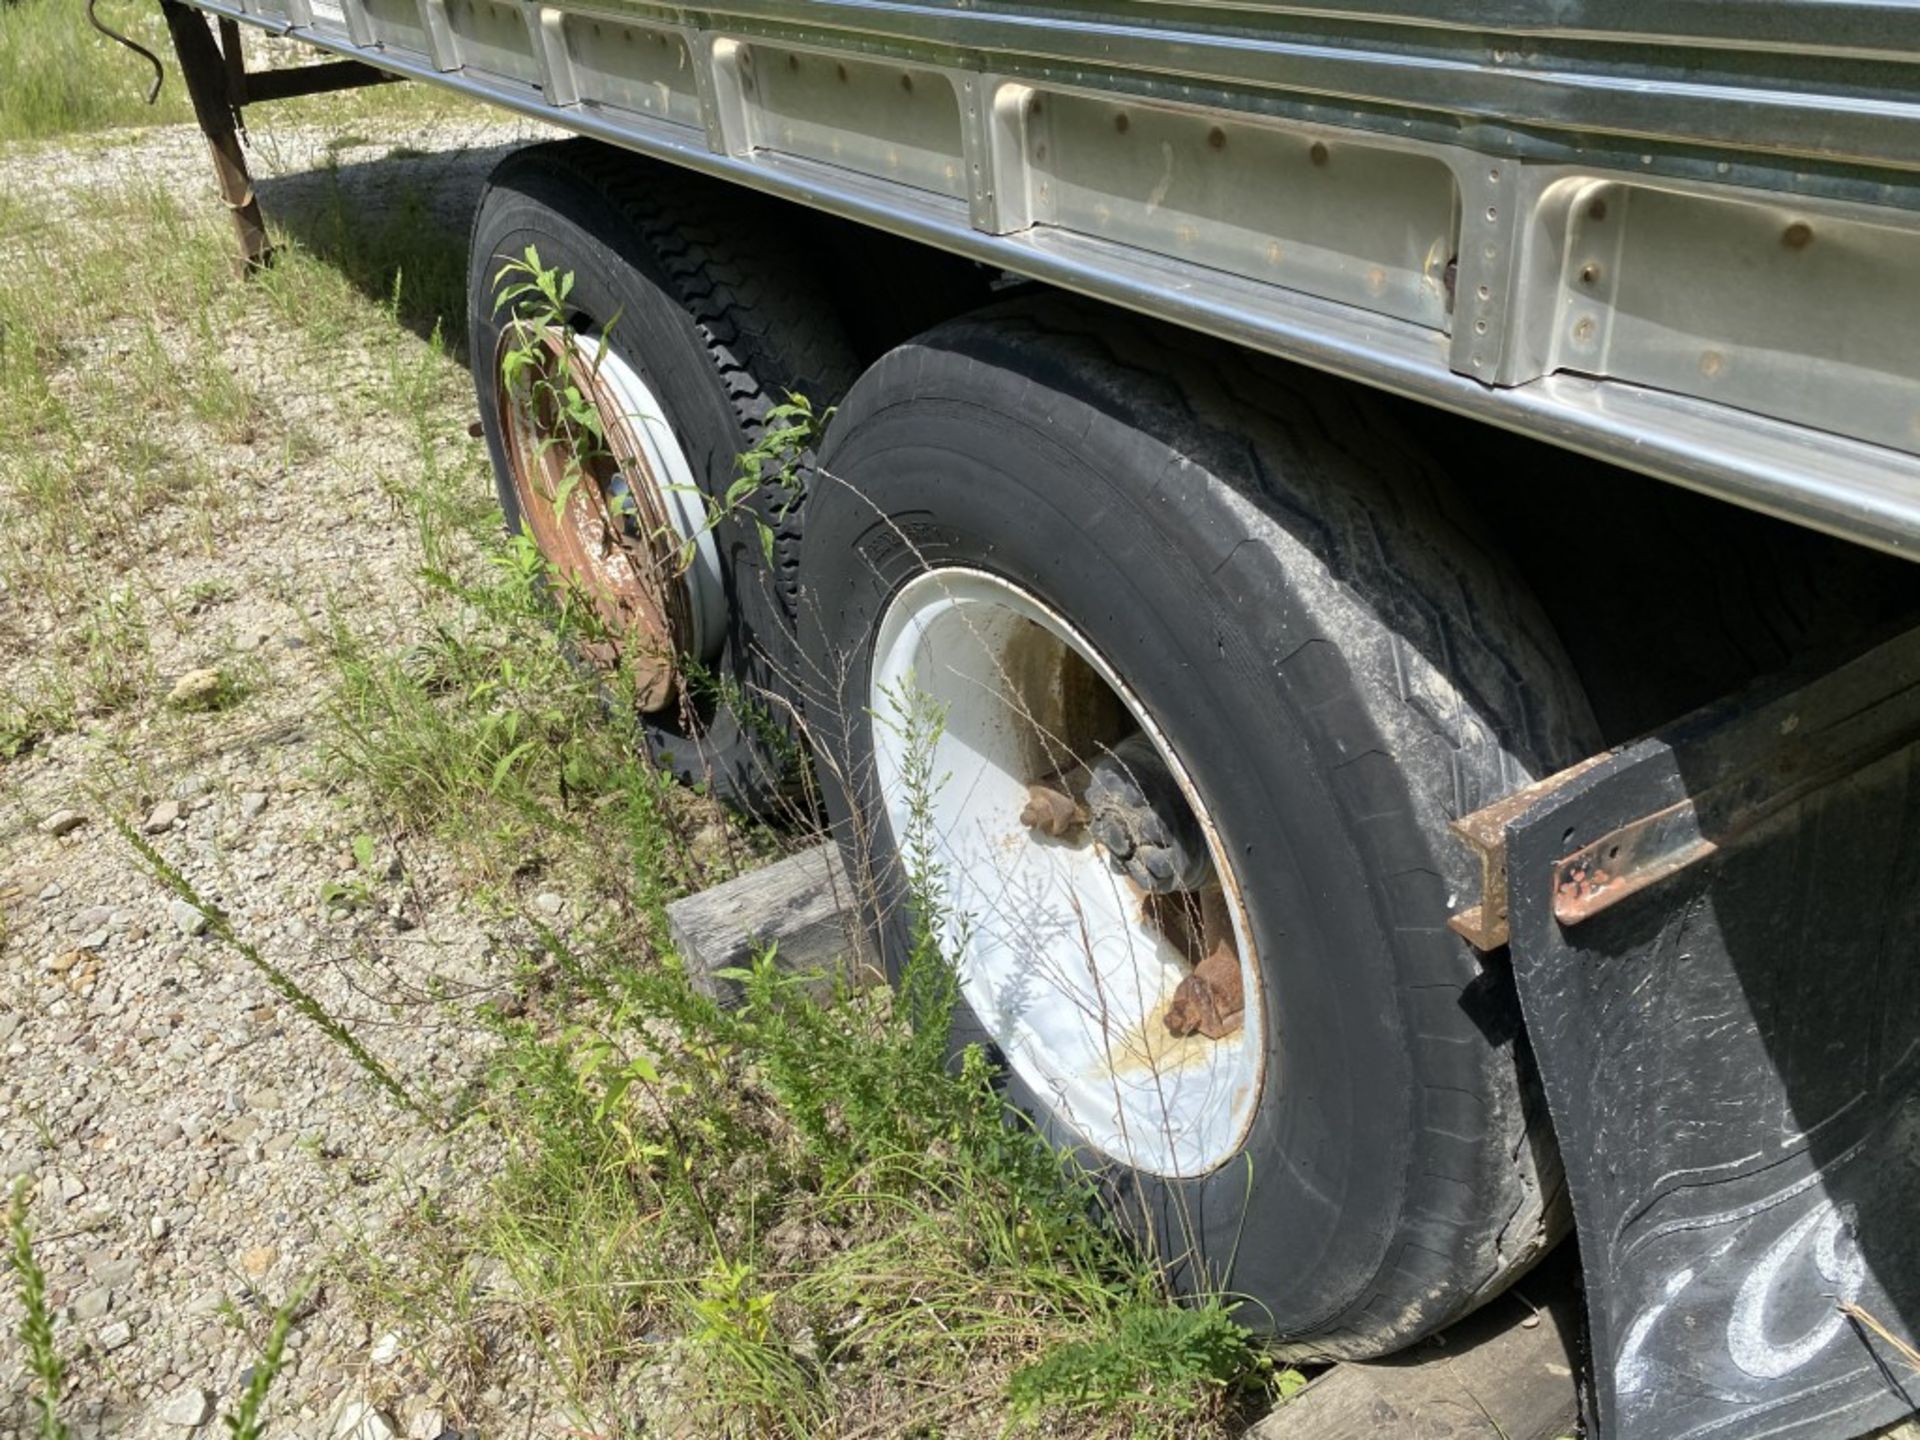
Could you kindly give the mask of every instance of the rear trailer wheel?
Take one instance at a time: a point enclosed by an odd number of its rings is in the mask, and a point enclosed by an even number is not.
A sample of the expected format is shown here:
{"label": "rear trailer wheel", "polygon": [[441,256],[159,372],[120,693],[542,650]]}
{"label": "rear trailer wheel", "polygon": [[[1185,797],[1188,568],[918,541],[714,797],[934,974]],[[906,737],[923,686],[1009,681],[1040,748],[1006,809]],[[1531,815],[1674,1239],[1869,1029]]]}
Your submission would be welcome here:
{"label": "rear trailer wheel", "polygon": [[1445,822],[1585,752],[1592,722],[1549,631],[1519,586],[1455,512],[1436,469],[1362,392],[1079,303],[1049,299],[951,322],[885,357],[856,384],[832,426],[808,508],[800,631],[817,688],[805,701],[838,838],[871,887],[871,915],[890,964],[905,954],[912,894],[938,896],[940,935],[960,981],[954,1043],[983,1043],[1001,1062],[1010,1096],[1108,1183],[1117,1214],[1145,1216],[1183,1286],[1249,1296],[1249,1315],[1303,1354],[1366,1356],[1396,1349],[1471,1309],[1543,1254],[1564,1224],[1558,1162],[1528,1075],[1504,958],[1478,956],[1444,922],[1470,879]]}
{"label": "rear trailer wheel", "polygon": [[[805,219],[743,191],[576,140],[517,150],[491,174],[471,235],[468,296],[471,355],[482,422],[508,527],[525,528],[557,571],[595,610],[601,634],[579,647],[584,661],[625,671],[652,749],[664,765],[751,808],[768,802],[782,780],[784,698],[790,686],[792,610],[808,453],[728,505],[742,455],[764,438],[776,408],[794,393],[825,410],[858,373],[853,350],[817,279],[823,267]],[[572,279],[558,308],[530,293],[502,306],[502,288],[526,276],[501,273],[533,248],[541,268]],[[509,383],[502,367],[511,353],[529,357],[535,384]],[[573,384],[590,420],[558,396]]]}

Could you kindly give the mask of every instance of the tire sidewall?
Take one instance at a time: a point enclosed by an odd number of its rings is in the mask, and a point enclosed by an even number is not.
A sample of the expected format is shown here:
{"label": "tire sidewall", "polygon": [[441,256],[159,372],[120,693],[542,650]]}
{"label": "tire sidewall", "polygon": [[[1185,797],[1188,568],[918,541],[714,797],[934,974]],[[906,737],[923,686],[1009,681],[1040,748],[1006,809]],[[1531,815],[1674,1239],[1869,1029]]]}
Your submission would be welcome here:
{"label": "tire sidewall", "polygon": [[[1413,1113],[1411,1068],[1397,999],[1392,927],[1373,901],[1377,882],[1325,775],[1344,758],[1382,748],[1362,707],[1343,702],[1344,666],[1266,547],[1242,544],[1246,532],[1202,469],[1094,411],[1049,434],[996,406],[949,393],[878,411],[861,405],[862,394],[907,387],[857,388],[830,438],[807,522],[808,605],[801,618],[813,673],[839,676],[837,697],[808,715],[842,774],[866,777],[849,798],[825,787],[840,834],[870,836],[886,955],[904,954],[899,888],[886,819],[871,781],[873,738],[867,691],[871,642],[889,598],[933,558],[1001,575],[1068,617],[1135,691],[1202,793],[1244,890],[1266,1013],[1264,1090],[1239,1153],[1207,1176],[1169,1182],[1093,1159],[1123,1215],[1144,1213],[1182,1285],[1263,1296],[1277,1333],[1312,1333],[1355,1304],[1381,1266],[1399,1215]],[[1079,1139],[1018,1075],[1007,1073],[1008,1094],[1060,1143]],[[954,1022],[956,1045],[989,1039],[964,1000]],[[1262,743],[1246,745],[1247,715],[1262,717]]]}

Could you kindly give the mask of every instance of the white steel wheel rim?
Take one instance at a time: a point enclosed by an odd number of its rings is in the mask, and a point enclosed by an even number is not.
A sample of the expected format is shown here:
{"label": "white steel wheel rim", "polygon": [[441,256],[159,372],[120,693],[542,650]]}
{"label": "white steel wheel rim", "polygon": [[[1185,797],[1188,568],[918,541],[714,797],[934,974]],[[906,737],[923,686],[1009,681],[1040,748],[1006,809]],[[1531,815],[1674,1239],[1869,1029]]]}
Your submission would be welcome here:
{"label": "white steel wheel rim", "polygon": [[[943,890],[942,947],[968,1004],[1021,1079],[1091,1146],[1136,1169],[1169,1177],[1199,1176],[1218,1167],[1238,1151],[1259,1101],[1264,1065],[1261,985],[1238,885],[1215,826],[1180,760],[1126,683],[1066,620],[1029,593],[987,572],[953,566],[924,573],[903,586],[880,617],[870,683],[877,788],[897,849],[917,835]],[[1169,764],[1203,829],[1230,904],[1246,1006],[1240,1030],[1220,1040],[1169,1035],[1163,1012],[1188,968],[1167,937],[1142,914],[1141,895],[1085,833],[1059,840],[1030,830],[1018,819],[1040,755],[1059,750],[1049,717],[1062,714],[1060,657],[1070,652],[1105,683]],[[902,711],[921,698],[942,717],[933,737],[910,733]]]}
{"label": "white steel wheel rim", "polygon": [[688,650],[703,661],[715,658],[725,643],[728,611],[721,561],[705,501],[688,460],[656,395],[637,372],[598,332],[583,332],[570,341],[578,363],[594,376],[603,411],[602,420],[610,428],[620,426],[642,462],[645,476],[628,478],[649,481],[681,547],[690,547],[691,556],[680,581],[688,599],[692,630]]}

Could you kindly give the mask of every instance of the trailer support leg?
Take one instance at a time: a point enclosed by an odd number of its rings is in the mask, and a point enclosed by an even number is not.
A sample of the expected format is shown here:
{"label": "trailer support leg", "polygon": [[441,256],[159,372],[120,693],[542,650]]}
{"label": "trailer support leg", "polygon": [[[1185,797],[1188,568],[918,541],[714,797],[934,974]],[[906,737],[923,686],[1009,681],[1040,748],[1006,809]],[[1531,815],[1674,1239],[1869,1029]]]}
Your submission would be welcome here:
{"label": "trailer support leg", "polygon": [[232,91],[227,64],[204,17],[178,0],[162,0],[162,7],[195,116],[207,140],[221,197],[231,214],[239,245],[238,265],[242,274],[254,272],[269,262],[271,247],[238,135],[236,97]]}

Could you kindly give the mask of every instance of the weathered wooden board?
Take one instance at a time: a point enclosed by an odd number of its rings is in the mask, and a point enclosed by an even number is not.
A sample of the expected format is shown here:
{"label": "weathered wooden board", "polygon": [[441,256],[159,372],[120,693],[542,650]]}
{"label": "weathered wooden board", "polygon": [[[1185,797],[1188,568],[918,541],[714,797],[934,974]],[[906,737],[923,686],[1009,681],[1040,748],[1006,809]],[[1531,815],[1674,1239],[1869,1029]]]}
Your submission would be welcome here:
{"label": "weathered wooden board", "polygon": [[864,984],[878,977],[854,960],[860,949],[851,888],[835,844],[826,842],[667,906],[670,933],[697,986],[724,1001],[737,997],[738,985],[719,977],[721,970],[749,967],[756,952],[772,944],[781,970],[820,976],[823,990],[841,982]]}
{"label": "weathered wooden board", "polygon": [[1574,1434],[1577,1414],[1576,1380],[1582,1307],[1574,1284],[1572,1246],[1566,1246],[1534,1275],[1442,1335],[1388,1360],[1337,1365],[1253,1427],[1249,1440],[1553,1440]]}

